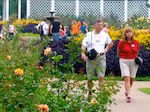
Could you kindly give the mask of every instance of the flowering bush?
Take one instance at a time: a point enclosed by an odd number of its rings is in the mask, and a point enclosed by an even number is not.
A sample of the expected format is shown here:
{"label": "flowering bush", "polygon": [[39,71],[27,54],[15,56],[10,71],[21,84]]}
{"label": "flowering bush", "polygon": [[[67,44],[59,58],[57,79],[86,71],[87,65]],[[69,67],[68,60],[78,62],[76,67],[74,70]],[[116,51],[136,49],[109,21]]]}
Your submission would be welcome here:
{"label": "flowering bush", "polygon": [[78,44],[81,44],[82,41],[86,35],[84,34],[80,34],[80,35],[73,37],[72,41]]}
{"label": "flowering bush", "polygon": [[[71,77],[79,78],[79,75],[74,75],[72,70],[73,66],[76,62],[82,62],[80,57],[81,49],[81,43],[85,35],[82,34],[78,36],[71,38],[68,45],[60,46],[61,49],[56,48],[61,44],[59,43],[51,45],[51,47],[60,53],[66,54],[65,52],[70,55],[65,59],[68,59],[67,63],[63,66],[66,72],[60,71],[58,64],[57,63],[61,61],[59,60],[66,61],[62,59],[66,56],[59,55],[57,56],[52,56],[53,62],[52,64],[47,64],[43,67],[44,66],[37,67],[37,62],[39,61],[41,49],[44,45],[42,43],[38,46],[33,46],[33,42],[29,47],[25,49],[20,47],[18,40],[18,34],[15,39],[11,41],[5,41],[5,44],[0,44],[0,105],[0,110],[6,112],[35,112],[39,111],[44,112],[50,111],[51,112],[77,112],[81,110],[88,112],[94,112],[98,111],[103,112],[107,112],[108,110],[107,106],[112,103],[112,95],[116,93],[118,89],[117,85],[115,81],[110,81],[106,82],[102,88],[97,88],[92,91],[94,95],[90,101],[87,100],[86,97],[87,90],[85,84],[87,83],[76,80],[70,80],[70,76]],[[116,53],[118,41],[115,41],[113,47],[107,55],[107,73],[113,72],[117,76],[119,72],[119,64],[118,58]],[[141,46],[140,53],[144,59],[144,63],[139,69],[138,74],[147,75],[150,73],[150,51]],[[149,29],[147,30],[134,30],[135,34],[135,38],[146,47],[150,46],[149,45]],[[119,29],[112,27],[109,32],[113,40],[117,40],[120,39],[123,31],[123,29]],[[48,48],[43,54],[48,55],[52,51]],[[28,24],[24,22],[20,24]],[[54,77],[57,77],[55,81]],[[62,63],[59,64],[62,65]]]}
{"label": "flowering bush", "polygon": [[[138,30],[134,29],[135,39],[139,41],[139,43],[147,48],[149,48],[150,44],[150,29],[143,30],[145,29],[141,30]],[[117,40],[118,40],[122,38],[123,33],[124,29],[118,29],[114,27],[110,27],[109,32],[109,34],[113,41],[114,39],[114,41]],[[77,42],[80,46],[83,39],[85,36],[86,35],[82,34],[78,36],[73,38],[73,41],[76,42]]]}
{"label": "flowering bush", "polygon": [[7,21],[0,21],[0,24],[7,24]]}
{"label": "flowering bush", "polygon": [[[39,21],[37,21],[33,19],[27,19],[29,20],[23,19],[17,19],[13,21],[13,25],[15,26],[19,26],[17,25],[21,26],[25,26],[31,23],[33,24],[37,24],[41,22]],[[9,22],[7,21],[0,21],[0,24],[7,24]]]}
{"label": "flowering bush", "polygon": [[33,19],[27,19],[29,20],[23,19],[18,19],[20,20],[15,20],[13,23],[14,26],[20,25],[21,26],[25,26],[31,23],[33,24],[37,24],[41,21],[37,21]]}
{"label": "flowering bush", "polygon": [[[49,74],[44,71],[39,70],[36,66],[38,58],[38,54],[39,50],[36,48],[31,48],[27,50],[23,49],[20,49],[19,43],[18,42],[18,38],[13,39],[15,40],[9,41],[5,40],[5,44],[1,44],[0,47],[0,74],[0,110],[4,112],[16,112],[14,111],[23,112],[23,111],[30,112],[30,111],[35,112],[38,110],[36,106],[38,104],[48,104],[45,101],[40,99],[45,99],[45,94],[49,93],[47,92],[42,93],[48,89],[42,84],[43,80]],[[7,55],[8,58],[13,57],[8,61],[5,59]]]}
{"label": "flowering bush", "polygon": [[123,29],[118,29],[114,27],[110,27],[109,32],[109,34],[112,39],[113,40],[117,40],[121,38]]}
{"label": "flowering bush", "polygon": [[[23,19],[15,19],[17,20],[13,20],[12,23],[16,28],[18,32],[20,32],[27,33],[25,32],[32,33],[37,33],[37,30],[35,28],[36,25],[40,23],[41,22],[33,19],[27,19],[29,20]],[[6,25],[10,22],[6,21],[0,21],[0,24],[5,25]]]}
{"label": "flowering bush", "polygon": [[150,47],[150,29],[146,30],[136,30],[135,33],[135,39],[139,41],[141,45],[142,45],[149,49]]}
{"label": "flowering bush", "polygon": [[129,20],[129,25],[134,28],[139,29],[150,29],[150,18],[140,17],[141,18],[136,18]]}
{"label": "flowering bush", "polygon": [[[93,89],[93,98],[98,102],[94,104],[93,101],[88,101],[86,97],[87,90],[85,81],[71,80],[67,77],[79,77],[79,75],[69,74],[59,71],[58,66],[54,66],[53,64],[48,64],[42,68],[38,69],[37,65],[40,55],[40,50],[43,45],[35,46],[34,47],[32,42],[29,48],[24,49],[19,47],[18,37],[11,41],[5,41],[5,44],[0,44],[0,92],[0,110],[4,112],[61,112],[77,112],[81,110],[88,112],[94,112],[99,111],[108,112],[108,105],[112,103],[112,95],[116,93],[118,89],[116,81],[111,80],[105,83],[108,86],[104,86],[103,91]],[[54,56],[53,59],[55,63],[59,62],[62,58],[62,56]],[[9,61],[6,60],[6,56],[8,55],[12,57]],[[49,53],[50,49],[47,49],[46,54]],[[53,78],[57,76],[59,78]]]}

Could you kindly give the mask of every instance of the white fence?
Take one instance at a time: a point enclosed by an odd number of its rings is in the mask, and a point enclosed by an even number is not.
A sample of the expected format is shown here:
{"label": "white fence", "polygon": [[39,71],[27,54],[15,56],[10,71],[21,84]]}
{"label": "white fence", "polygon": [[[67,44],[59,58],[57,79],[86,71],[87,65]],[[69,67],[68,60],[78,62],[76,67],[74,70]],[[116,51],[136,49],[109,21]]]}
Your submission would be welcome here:
{"label": "white fence", "polygon": [[27,0],[31,2],[29,2],[29,6],[30,6],[28,10],[28,16],[32,18],[37,18],[45,16],[50,16],[50,13],[49,13],[51,10],[55,10],[57,15],[70,15],[81,16],[85,14],[88,15],[93,15],[105,18],[108,18],[112,15],[116,16],[119,20],[126,21],[128,20],[126,19],[133,17],[134,15],[139,16],[149,17],[150,15],[150,7],[149,9],[146,5],[150,0]]}

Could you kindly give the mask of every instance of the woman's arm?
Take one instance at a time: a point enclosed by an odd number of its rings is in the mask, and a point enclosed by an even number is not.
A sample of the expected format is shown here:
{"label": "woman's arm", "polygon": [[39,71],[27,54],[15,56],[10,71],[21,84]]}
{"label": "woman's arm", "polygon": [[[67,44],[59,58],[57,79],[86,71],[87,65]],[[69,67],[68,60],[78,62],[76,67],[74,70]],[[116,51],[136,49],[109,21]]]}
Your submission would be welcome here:
{"label": "woman's arm", "polygon": [[120,40],[117,46],[117,56],[120,57],[120,53],[122,44],[122,40]]}

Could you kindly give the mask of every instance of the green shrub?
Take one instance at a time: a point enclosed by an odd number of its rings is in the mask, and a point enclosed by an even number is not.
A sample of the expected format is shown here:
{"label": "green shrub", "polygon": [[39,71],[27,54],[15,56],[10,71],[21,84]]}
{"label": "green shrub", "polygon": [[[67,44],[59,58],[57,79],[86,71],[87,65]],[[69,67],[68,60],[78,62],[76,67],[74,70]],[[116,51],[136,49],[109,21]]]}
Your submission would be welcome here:
{"label": "green shrub", "polygon": [[[85,81],[71,80],[67,78],[71,75],[63,73],[59,71],[58,67],[51,64],[46,65],[42,71],[37,66],[37,62],[39,61],[41,48],[43,44],[38,45],[40,46],[32,46],[33,42],[27,49],[20,48],[18,35],[11,41],[5,41],[6,44],[0,45],[0,92],[0,110],[3,112],[37,112],[39,108],[37,108],[39,104],[47,104],[51,112],[78,112],[81,108],[85,112],[107,112],[108,110],[107,106],[112,103],[112,95],[116,93],[118,89],[116,81],[112,80],[113,81],[107,81],[101,89],[93,90],[94,97],[96,102],[88,101],[85,95],[87,92],[86,84]],[[51,58],[53,58],[56,62],[60,60],[61,56],[55,56]],[[60,78],[54,78],[58,76]]]}
{"label": "green shrub", "polygon": [[138,17],[134,16],[136,17],[131,18],[128,22],[130,26],[136,29],[150,29],[150,19],[148,18],[142,17]]}

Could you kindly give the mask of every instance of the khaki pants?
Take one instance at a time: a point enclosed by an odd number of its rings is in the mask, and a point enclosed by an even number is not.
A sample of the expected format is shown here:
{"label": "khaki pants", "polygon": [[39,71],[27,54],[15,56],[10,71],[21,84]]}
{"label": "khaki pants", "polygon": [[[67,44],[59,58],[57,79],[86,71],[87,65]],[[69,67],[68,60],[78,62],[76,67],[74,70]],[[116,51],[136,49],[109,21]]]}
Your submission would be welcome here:
{"label": "khaki pants", "polygon": [[135,59],[124,59],[120,58],[119,63],[120,61],[120,65],[121,73],[122,77],[129,76],[133,78],[137,77],[136,76],[137,70],[138,70],[138,66],[135,62]]}
{"label": "khaki pants", "polygon": [[88,80],[92,80],[96,75],[99,79],[99,77],[104,77],[105,76],[106,64],[106,59],[105,55],[101,56],[97,56],[96,59],[92,60],[89,60],[89,58],[86,62],[86,68]]}

